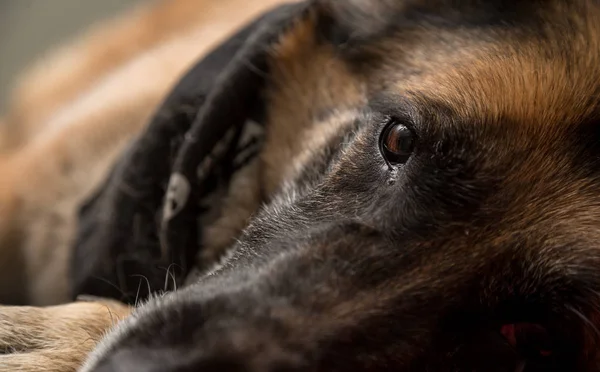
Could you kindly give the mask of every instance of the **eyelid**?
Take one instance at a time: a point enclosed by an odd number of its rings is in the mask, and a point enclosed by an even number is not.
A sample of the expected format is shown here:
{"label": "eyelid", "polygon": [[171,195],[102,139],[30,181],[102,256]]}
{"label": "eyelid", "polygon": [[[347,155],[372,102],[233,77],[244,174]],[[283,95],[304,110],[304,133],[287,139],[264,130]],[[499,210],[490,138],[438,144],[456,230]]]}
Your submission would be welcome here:
{"label": "eyelid", "polygon": [[[393,116],[386,116],[383,121],[384,124],[381,128],[378,140],[379,151],[390,170],[394,169],[401,165],[405,165],[410,159],[413,156],[418,138],[411,127],[402,120]],[[407,151],[405,155],[390,150],[386,145],[388,139],[388,135],[397,127],[402,126],[410,132],[411,147],[410,151]]]}
{"label": "eyelid", "polygon": [[385,135],[390,125],[392,125],[391,121],[393,120],[393,117],[386,115],[380,121],[380,125],[378,126],[379,136],[377,137],[377,141],[379,152],[389,169],[393,169],[395,167],[389,161],[383,154],[385,153],[384,142],[383,138]]}

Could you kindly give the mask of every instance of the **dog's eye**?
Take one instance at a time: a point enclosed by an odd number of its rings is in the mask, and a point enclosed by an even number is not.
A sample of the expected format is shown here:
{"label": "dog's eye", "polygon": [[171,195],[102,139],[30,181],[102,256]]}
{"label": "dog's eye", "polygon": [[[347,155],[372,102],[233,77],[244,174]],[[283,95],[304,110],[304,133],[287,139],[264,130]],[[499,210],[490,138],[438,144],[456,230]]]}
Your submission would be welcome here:
{"label": "dog's eye", "polygon": [[401,164],[406,163],[413,152],[415,144],[414,132],[404,124],[392,119],[386,127],[383,132],[380,145],[383,157],[392,165]]}

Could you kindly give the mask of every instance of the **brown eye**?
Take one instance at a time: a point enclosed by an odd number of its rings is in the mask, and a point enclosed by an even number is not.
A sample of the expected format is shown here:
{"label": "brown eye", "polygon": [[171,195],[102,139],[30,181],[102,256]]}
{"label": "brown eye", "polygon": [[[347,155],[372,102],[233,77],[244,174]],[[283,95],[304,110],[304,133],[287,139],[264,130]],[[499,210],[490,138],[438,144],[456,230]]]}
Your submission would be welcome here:
{"label": "brown eye", "polygon": [[393,121],[385,128],[381,140],[381,150],[384,157],[390,164],[402,164],[408,161],[414,150],[415,140],[413,132],[404,124]]}

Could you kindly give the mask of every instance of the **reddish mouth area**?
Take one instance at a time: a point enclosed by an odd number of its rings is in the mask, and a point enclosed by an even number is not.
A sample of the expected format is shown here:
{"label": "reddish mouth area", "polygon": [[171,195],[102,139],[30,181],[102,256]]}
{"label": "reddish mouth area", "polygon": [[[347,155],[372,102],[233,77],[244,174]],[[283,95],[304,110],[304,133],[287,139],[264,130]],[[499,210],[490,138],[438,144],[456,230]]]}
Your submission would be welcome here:
{"label": "reddish mouth area", "polygon": [[551,339],[547,330],[541,325],[533,323],[514,323],[510,324],[506,324],[501,327],[500,332],[506,339],[509,344],[516,350],[523,354],[533,357],[541,357],[543,358],[552,356],[553,351],[552,350]]}

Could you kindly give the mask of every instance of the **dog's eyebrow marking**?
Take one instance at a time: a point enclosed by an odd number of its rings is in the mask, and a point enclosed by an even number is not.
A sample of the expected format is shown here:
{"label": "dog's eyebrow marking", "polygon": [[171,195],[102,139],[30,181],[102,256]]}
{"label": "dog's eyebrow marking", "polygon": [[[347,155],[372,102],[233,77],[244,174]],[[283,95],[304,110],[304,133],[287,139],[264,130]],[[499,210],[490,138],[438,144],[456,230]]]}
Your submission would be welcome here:
{"label": "dog's eyebrow marking", "polygon": [[[450,55],[451,63],[445,62],[436,68],[436,62],[417,78],[399,82],[396,88],[403,92],[415,92],[445,103],[459,112],[460,116],[473,118],[485,115],[490,118],[508,117],[518,121],[544,126],[546,131],[553,132],[548,125],[552,123],[564,125],[590,115],[597,106],[592,101],[599,100],[597,86],[600,76],[600,56],[597,52],[600,48],[600,22],[589,20],[585,22],[576,19],[581,28],[569,32],[580,33],[581,37],[567,37],[549,29],[548,40],[524,40],[516,44],[511,42],[510,35],[501,36],[497,41],[487,42],[466,54]],[[569,48],[578,53],[565,53],[561,40],[570,43]]]}
{"label": "dog's eyebrow marking", "polygon": [[287,179],[293,179],[304,169],[306,165],[311,159],[315,150],[321,149],[331,141],[334,137],[339,136],[340,132],[345,131],[356,119],[362,116],[357,110],[350,110],[348,111],[334,113],[328,118],[315,124],[316,125],[303,133],[299,141],[305,145],[304,149],[294,157],[293,168],[284,178]]}

